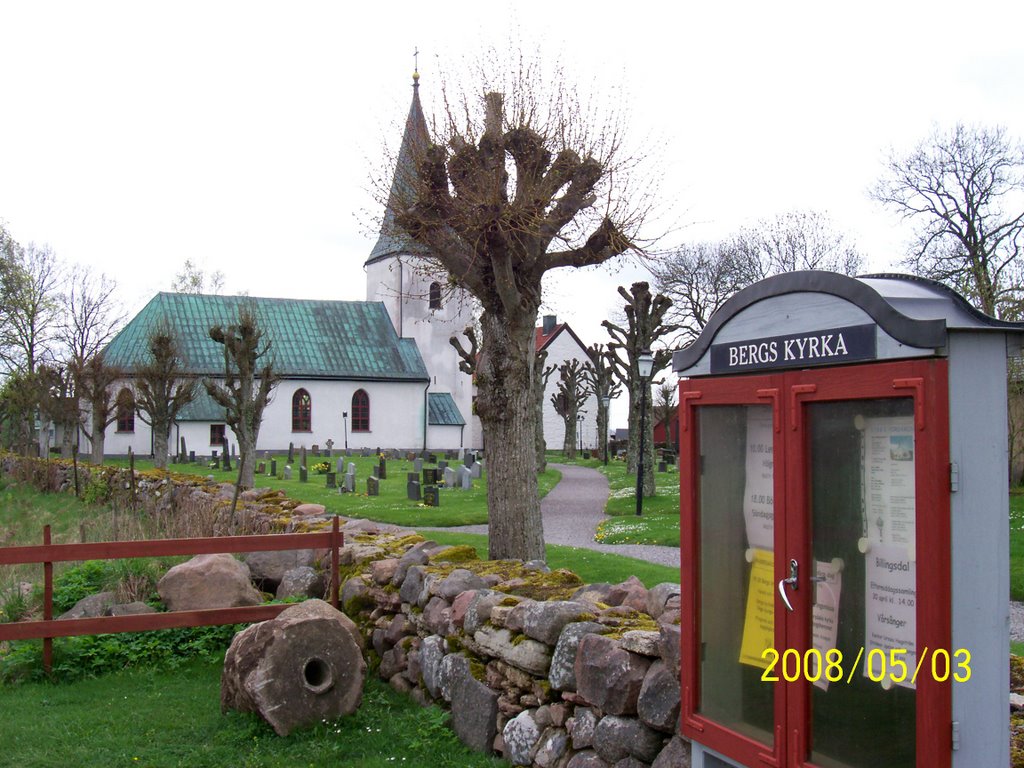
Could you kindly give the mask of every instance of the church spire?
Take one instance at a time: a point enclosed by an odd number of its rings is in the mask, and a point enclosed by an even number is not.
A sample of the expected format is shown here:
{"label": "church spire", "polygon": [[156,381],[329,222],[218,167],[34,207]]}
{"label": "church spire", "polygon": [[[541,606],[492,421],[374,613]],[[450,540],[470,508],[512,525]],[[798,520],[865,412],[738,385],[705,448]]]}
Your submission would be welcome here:
{"label": "church spire", "polygon": [[418,49],[414,54],[416,61],[412,78],[413,98],[407,118],[403,137],[395,166],[395,172],[378,240],[364,266],[386,258],[403,254],[426,255],[425,249],[410,238],[395,222],[395,210],[402,205],[408,205],[412,197],[412,189],[417,171],[417,161],[431,141],[419,97]]}

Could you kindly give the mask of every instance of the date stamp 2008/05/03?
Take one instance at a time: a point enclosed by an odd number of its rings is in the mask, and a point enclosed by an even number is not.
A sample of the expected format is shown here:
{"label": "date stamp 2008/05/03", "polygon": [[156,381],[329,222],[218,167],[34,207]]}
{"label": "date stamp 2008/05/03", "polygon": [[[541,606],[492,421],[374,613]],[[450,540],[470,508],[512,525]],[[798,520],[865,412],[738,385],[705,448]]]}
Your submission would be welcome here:
{"label": "date stamp 2008/05/03", "polygon": [[922,673],[940,683],[951,679],[956,682],[967,682],[971,676],[971,653],[963,647],[954,651],[924,648],[914,663],[908,664],[914,653],[905,648],[872,648],[866,652],[862,645],[852,665],[844,666],[844,654],[837,647],[823,651],[813,647],[802,652],[792,648],[781,651],[768,647],[760,656],[769,663],[760,679],[767,682],[795,682],[802,680],[813,683],[822,680],[851,683],[863,659],[865,666],[865,674],[872,681],[884,684],[888,681],[898,684],[908,682],[914,686]]}

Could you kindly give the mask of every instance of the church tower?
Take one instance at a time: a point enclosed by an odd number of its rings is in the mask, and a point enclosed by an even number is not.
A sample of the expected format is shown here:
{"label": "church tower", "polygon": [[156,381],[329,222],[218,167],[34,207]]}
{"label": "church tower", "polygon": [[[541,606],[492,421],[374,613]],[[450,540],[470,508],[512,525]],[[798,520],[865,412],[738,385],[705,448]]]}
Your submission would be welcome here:
{"label": "church tower", "polygon": [[471,437],[472,382],[470,376],[460,371],[458,354],[448,341],[450,337],[458,334],[473,321],[469,297],[462,289],[453,290],[448,286],[442,268],[429,260],[430,253],[405,233],[395,222],[395,208],[409,199],[409,181],[416,172],[416,160],[431,142],[419,95],[419,71],[413,73],[413,96],[405,127],[379,237],[364,266],[367,278],[366,300],[383,302],[399,337],[414,339],[431,378],[429,389],[430,420],[442,419],[448,404],[444,395],[449,395],[465,424],[463,446],[472,448]]}

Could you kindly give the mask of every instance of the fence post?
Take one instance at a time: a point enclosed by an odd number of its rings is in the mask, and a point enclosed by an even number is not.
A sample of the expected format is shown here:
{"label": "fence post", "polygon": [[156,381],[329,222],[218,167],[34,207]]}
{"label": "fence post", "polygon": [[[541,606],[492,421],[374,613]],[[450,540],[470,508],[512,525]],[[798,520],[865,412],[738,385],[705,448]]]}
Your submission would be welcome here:
{"label": "fence post", "polygon": [[339,561],[340,557],[339,548],[340,542],[339,523],[339,519],[338,515],[334,515],[332,523],[331,552],[331,603],[333,607],[340,610],[339,603],[339,592],[340,588],[339,579]]}
{"label": "fence post", "polygon": [[[44,568],[44,594],[43,617],[46,622],[53,619],[53,562],[49,560],[43,562]],[[43,665],[45,674],[49,677],[52,672],[52,637],[43,637]],[[45,525],[43,531],[43,546],[51,546],[51,525]]]}

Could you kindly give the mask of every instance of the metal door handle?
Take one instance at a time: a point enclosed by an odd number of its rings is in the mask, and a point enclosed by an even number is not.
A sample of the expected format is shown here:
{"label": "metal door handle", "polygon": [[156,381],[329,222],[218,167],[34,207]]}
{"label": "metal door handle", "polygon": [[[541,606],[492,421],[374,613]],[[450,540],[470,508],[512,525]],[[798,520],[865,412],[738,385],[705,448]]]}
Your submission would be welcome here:
{"label": "metal door handle", "polygon": [[791,586],[794,591],[798,590],[798,563],[795,559],[791,559],[789,563],[789,577],[779,581],[777,586],[781,598],[789,611],[794,610],[786,592],[786,585]]}

